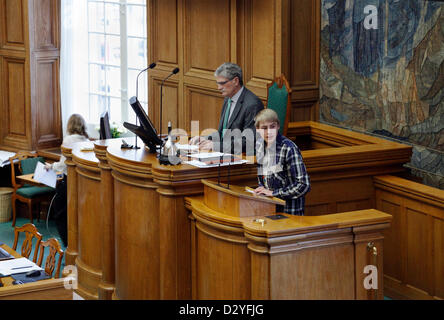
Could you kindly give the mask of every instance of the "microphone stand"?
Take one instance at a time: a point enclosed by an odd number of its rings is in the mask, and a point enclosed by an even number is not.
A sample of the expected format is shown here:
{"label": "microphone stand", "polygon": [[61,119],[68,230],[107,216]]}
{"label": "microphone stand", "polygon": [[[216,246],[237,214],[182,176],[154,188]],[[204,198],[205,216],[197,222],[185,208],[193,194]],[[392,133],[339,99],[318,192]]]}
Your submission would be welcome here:
{"label": "microphone stand", "polygon": [[161,137],[162,135],[162,120],[163,102],[163,87],[165,82],[173,75],[179,72],[179,68],[175,68],[162,82],[160,88],[160,121],[159,132]]}
{"label": "microphone stand", "polygon": [[[178,73],[180,69],[179,68],[175,68],[162,82],[160,88],[160,120],[159,131],[161,141],[162,139],[162,121],[163,101],[163,87],[165,82],[173,75]],[[166,156],[162,154],[163,147],[165,144],[165,140],[160,148],[159,162],[162,164],[171,164],[169,160],[167,154]]]}

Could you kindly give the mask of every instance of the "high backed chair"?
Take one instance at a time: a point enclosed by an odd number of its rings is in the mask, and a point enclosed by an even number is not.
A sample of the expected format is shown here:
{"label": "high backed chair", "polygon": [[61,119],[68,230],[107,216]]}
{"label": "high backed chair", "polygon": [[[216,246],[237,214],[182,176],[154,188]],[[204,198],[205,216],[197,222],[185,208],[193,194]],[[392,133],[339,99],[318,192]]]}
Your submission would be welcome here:
{"label": "high backed chair", "polygon": [[287,133],[288,123],[290,118],[291,106],[290,93],[291,95],[291,88],[288,82],[283,74],[278,77],[276,77],[274,81],[267,85],[267,107],[277,112],[280,123],[280,133],[285,136]]}
{"label": "high backed chair", "polygon": [[31,223],[33,222],[33,216],[32,212],[33,206],[37,205],[40,212],[40,205],[42,201],[49,201],[55,190],[51,187],[24,185],[18,184],[16,181],[16,175],[14,162],[17,158],[18,162],[18,175],[22,175],[34,173],[38,161],[44,163],[43,157],[38,157],[37,154],[25,151],[20,151],[15,156],[10,158],[11,168],[11,173],[12,185],[14,189],[11,199],[13,212],[13,221],[12,226],[15,227],[16,217],[16,199],[28,205],[28,211]]}
{"label": "high backed chair", "polygon": [[37,263],[42,268],[42,262],[45,249],[47,246],[49,249],[49,253],[46,258],[44,270],[48,275],[52,276],[53,272],[55,268],[56,258],[58,252],[58,258],[56,271],[53,277],[55,278],[59,278],[61,265],[62,260],[65,252],[61,248],[61,246],[57,239],[51,238],[46,241],[42,241],[40,244],[40,252],[39,259]]}
{"label": "high backed chair", "polygon": [[34,237],[36,240],[36,244],[33,257],[33,262],[36,262],[37,258],[37,254],[39,249],[40,243],[42,239],[42,235],[38,231],[34,224],[28,223],[20,227],[15,227],[14,231],[15,237],[14,239],[13,250],[16,250],[20,234],[23,233],[25,234],[25,238],[22,243],[21,248],[21,256],[29,258],[33,248],[33,242]]}

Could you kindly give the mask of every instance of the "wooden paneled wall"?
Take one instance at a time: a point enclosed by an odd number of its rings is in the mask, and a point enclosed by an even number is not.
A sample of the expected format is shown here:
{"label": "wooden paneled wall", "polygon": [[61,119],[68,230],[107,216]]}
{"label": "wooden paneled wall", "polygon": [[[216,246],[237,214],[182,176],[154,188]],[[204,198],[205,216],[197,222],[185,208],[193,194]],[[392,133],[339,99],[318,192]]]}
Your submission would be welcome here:
{"label": "wooden paneled wall", "polygon": [[59,81],[60,33],[60,0],[0,0],[0,109],[1,115],[0,148],[13,150],[20,149],[41,149],[60,145],[62,141],[62,130],[60,104]]}
{"label": "wooden paneled wall", "polygon": [[267,96],[266,84],[283,72],[292,87],[292,113],[291,121],[318,120],[319,72],[320,0],[303,0],[299,1],[283,0],[148,0],[148,37],[149,63],[156,62],[158,66],[149,74],[149,103],[148,112],[158,129],[160,122],[160,86],[164,78],[176,67],[180,67],[180,73],[170,78],[165,84],[163,90],[162,132],[166,132],[167,124],[170,120],[173,126],[191,131],[191,121],[199,121],[199,129],[217,128],[223,100],[217,89],[213,75],[216,68],[223,63],[229,61],[239,64],[243,69],[245,85],[265,102]]}
{"label": "wooden paneled wall", "polygon": [[[166,131],[168,120],[175,126],[191,131],[191,120],[199,121],[200,129],[217,127],[223,99],[217,89],[213,75],[215,69],[224,62],[231,61],[239,64],[243,68],[245,85],[266,102],[266,84],[279,74],[284,73],[293,88],[291,121],[318,120],[319,70],[320,0],[217,0],[147,0],[149,62],[158,62],[157,68],[149,73],[149,114],[158,129],[160,122],[160,83],[176,66],[181,69],[180,73],[172,77],[164,86],[162,131]],[[59,83],[60,26],[60,0],[0,0],[0,110],[2,114],[0,137],[0,147],[4,149],[41,149],[60,145],[62,138]]]}
{"label": "wooden paneled wall", "polygon": [[399,299],[444,299],[444,191],[393,176],[376,176],[374,180],[376,196],[376,208],[393,216],[391,228],[384,231],[384,288],[387,296]]}

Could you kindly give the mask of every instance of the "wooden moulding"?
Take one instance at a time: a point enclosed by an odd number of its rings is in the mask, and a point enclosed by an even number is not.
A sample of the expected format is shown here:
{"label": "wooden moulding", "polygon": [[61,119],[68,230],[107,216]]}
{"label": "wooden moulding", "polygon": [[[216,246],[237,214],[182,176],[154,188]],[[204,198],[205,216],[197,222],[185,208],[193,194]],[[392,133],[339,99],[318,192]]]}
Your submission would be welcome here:
{"label": "wooden moulding", "polygon": [[260,196],[256,196],[246,191],[245,188],[233,185],[228,189],[226,184],[219,185],[215,182],[208,180],[201,180],[204,186],[205,204],[211,209],[227,215],[242,217],[254,216],[272,214],[276,213],[276,205],[285,205],[285,201],[275,198],[269,198]]}
{"label": "wooden moulding", "polygon": [[310,174],[317,173],[322,173],[330,171],[344,171],[352,169],[359,169],[367,171],[371,167],[376,174],[379,167],[382,173],[390,166],[392,172],[403,171],[402,165],[410,161],[412,147],[395,142],[342,129],[311,121],[304,122],[293,122],[289,124],[287,136],[298,143],[298,136],[309,135],[313,141],[321,140],[327,147],[311,150],[303,150],[302,153],[306,167]]}
{"label": "wooden moulding", "polygon": [[66,279],[62,278],[55,279],[42,280],[34,282],[21,285],[17,285],[5,287],[0,288],[0,300],[72,300],[73,296],[73,290],[64,288],[64,283]]}
{"label": "wooden moulding", "polygon": [[[186,198],[187,205],[191,210],[192,232],[192,249],[193,299],[223,299],[227,298],[258,299],[383,299],[382,290],[366,290],[363,285],[365,266],[373,263],[367,245],[372,241],[380,254],[377,261],[378,275],[378,280],[382,287],[382,231],[390,226],[391,216],[375,209],[355,211],[319,216],[293,216],[284,214],[288,219],[276,220],[267,219],[265,215],[245,217],[231,216],[219,209],[207,207],[206,196]],[[240,266],[244,266],[245,277],[241,279],[237,276]],[[258,223],[257,218],[262,218],[266,223]],[[210,186],[205,186],[205,193]],[[223,256],[222,262],[219,255]]]}
{"label": "wooden moulding", "polygon": [[394,176],[384,175],[386,176],[378,176],[374,177],[374,184],[376,188],[394,193],[399,195],[405,197],[422,202],[425,202],[430,205],[440,208],[444,211],[444,191],[439,189],[427,186],[416,182],[410,181]]}
{"label": "wooden moulding", "polygon": [[384,232],[384,249],[387,255],[384,260],[384,280],[386,295],[396,299],[434,299],[439,300],[444,298],[444,191],[439,189],[423,185],[419,183],[393,176],[386,175],[374,177],[376,208],[385,211],[393,216],[392,227]]}

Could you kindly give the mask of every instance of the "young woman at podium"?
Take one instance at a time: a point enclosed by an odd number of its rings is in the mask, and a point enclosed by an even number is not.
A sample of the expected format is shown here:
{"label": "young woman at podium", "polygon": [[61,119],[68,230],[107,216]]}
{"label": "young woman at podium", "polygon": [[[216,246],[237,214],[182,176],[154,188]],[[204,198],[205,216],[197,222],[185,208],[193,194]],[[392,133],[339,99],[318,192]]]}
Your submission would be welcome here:
{"label": "young woman at podium", "polygon": [[305,198],[305,194],[310,191],[310,180],[300,151],[297,145],[292,141],[284,136],[279,132],[280,122],[277,114],[274,110],[266,108],[258,113],[255,118],[255,122],[256,130],[259,135],[256,145],[256,154],[258,165],[258,177],[259,187],[255,189],[255,193],[261,195],[277,197],[286,201],[285,206],[278,206],[276,211],[294,215],[304,215]]}

